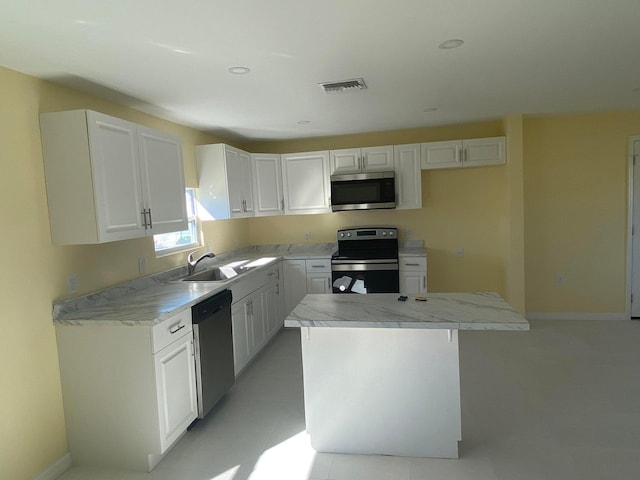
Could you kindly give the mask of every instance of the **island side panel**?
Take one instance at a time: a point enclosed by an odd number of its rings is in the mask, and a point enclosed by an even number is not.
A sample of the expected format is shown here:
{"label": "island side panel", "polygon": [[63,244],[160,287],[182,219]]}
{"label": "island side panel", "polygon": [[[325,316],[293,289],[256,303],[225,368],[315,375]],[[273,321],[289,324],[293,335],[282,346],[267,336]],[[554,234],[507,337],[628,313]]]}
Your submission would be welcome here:
{"label": "island side panel", "polygon": [[458,334],[457,330],[360,328],[339,328],[303,327],[301,330],[306,424],[313,448],[320,452],[450,458],[458,458],[458,442],[461,438],[460,380],[459,371]]}

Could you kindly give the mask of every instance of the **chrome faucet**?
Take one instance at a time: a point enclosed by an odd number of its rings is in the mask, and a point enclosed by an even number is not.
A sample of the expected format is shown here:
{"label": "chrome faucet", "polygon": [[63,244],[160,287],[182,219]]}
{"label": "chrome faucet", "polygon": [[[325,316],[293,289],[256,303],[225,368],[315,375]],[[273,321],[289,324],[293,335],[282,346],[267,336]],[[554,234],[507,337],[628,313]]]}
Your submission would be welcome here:
{"label": "chrome faucet", "polygon": [[214,258],[215,254],[209,251],[203,254],[194,260],[193,258],[195,251],[188,254],[187,260],[188,268],[188,275],[193,274],[198,263],[205,258]]}

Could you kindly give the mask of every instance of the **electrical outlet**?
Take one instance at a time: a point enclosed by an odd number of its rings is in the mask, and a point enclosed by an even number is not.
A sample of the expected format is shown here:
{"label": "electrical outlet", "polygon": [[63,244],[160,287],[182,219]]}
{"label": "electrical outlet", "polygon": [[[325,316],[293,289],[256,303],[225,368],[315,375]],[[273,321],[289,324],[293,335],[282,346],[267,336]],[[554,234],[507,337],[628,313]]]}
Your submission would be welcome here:
{"label": "electrical outlet", "polygon": [[413,230],[411,228],[407,228],[406,231],[406,239],[409,240],[412,238],[413,234]]}
{"label": "electrical outlet", "polygon": [[557,287],[562,287],[564,284],[564,278],[562,275],[558,274],[555,279],[555,283]]}
{"label": "electrical outlet", "polygon": [[311,234],[310,232],[306,232],[304,235],[304,239],[307,243],[308,242],[311,240]]}
{"label": "electrical outlet", "polygon": [[67,293],[70,294],[76,293],[78,289],[78,278],[77,274],[73,273],[69,273],[66,278],[66,283]]}
{"label": "electrical outlet", "polygon": [[146,271],[146,258],[143,256],[142,256],[138,258],[138,262],[139,272],[140,274],[144,274]]}
{"label": "electrical outlet", "polygon": [[455,252],[456,257],[460,257],[460,258],[464,257],[464,248],[462,247],[458,247]]}

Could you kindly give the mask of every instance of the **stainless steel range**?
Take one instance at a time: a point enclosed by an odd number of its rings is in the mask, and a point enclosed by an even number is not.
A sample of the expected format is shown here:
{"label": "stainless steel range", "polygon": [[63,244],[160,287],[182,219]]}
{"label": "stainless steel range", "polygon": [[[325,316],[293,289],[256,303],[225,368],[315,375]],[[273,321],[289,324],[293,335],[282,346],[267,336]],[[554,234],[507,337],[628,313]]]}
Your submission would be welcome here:
{"label": "stainless steel range", "polygon": [[337,235],[338,250],[332,257],[331,263],[332,275],[333,293],[399,293],[399,269],[397,227],[378,227],[355,227],[338,230]]}

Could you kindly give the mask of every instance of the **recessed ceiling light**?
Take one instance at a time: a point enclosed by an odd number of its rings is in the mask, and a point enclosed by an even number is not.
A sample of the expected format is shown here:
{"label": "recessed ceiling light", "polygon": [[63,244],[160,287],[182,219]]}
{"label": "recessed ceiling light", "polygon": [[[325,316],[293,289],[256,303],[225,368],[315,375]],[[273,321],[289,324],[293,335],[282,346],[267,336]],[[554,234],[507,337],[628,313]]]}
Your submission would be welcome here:
{"label": "recessed ceiling light", "polygon": [[301,125],[309,124],[312,123],[308,120],[303,120],[296,122]]}
{"label": "recessed ceiling light", "polygon": [[434,112],[438,110],[438,107],[428,107],[430,108],[426,108],[422,111],[425,113],[429,113]]}
{"label": "recessed ceiling light", "polygon": [[457,48],[464,44],[464,41],[460,39],[451,39],[443,42],[437,46],[441,49],[452,49]]}
{"label": "recessed ceiling light", "polygon": [[242,75],[247,74],[251,71],[250,68],[246,67],[238,66],[234,66],[236,67],[230,67],[228,70],[229,73],[236,75]]}

